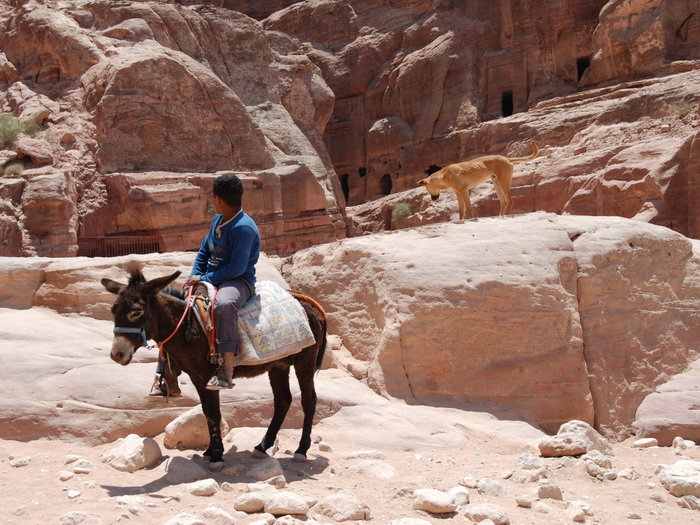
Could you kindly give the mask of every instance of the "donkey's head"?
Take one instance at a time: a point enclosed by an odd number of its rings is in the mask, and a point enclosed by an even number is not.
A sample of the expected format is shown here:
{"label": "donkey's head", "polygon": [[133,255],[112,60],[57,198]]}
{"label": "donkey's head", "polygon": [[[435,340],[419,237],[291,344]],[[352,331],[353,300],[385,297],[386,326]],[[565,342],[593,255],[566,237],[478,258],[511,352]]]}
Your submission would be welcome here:
{"label": "donkey's head", "polygon": [[170,275],[147,281],[139,268],[131,266],[129,282],[125,285],[106,278],[102,279],[101,283],[108,291],[117,295],[116,299],[111,309],[115,324],[111,358],[119,364],[126,365],[130,363],[136,350],[140,347],[145,345],[148,338],[146,328],[149,318],[149,307],[158,292],[167,286],[182,273],[178,271]]}

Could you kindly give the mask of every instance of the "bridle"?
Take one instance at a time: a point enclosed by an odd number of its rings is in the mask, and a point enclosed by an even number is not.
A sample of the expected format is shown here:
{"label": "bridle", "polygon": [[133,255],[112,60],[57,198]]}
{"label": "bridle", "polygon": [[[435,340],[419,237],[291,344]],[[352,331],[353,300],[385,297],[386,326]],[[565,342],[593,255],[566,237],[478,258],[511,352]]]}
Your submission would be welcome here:
{"label": "bridle", "polygon": [[119,335],[124,334],[131,335],[136,334],[140,336],[143,344],[137,348],[138,350],[141,346],[148,347],[148,340],[145,329],[145,326],[137,327],[125,327],[117,326],[113,328],[113,333]]}
{"label": "bridle", "polygon": [[[115,326],[112,333],[119,335],[140,335],[143,344],[136,348],[134,352],[142,346],[144,347],[148,347],[148,340],[144,322],[144,325],[137,327]],[[156,342],[160,351],[160,357],[164,358],[164,345],[177,333],[188,313],[191,303],[191,299],[193,288],[194,287],[190,286],[185,301],[185,309],[175,328],[171,334],[161,342]]]}

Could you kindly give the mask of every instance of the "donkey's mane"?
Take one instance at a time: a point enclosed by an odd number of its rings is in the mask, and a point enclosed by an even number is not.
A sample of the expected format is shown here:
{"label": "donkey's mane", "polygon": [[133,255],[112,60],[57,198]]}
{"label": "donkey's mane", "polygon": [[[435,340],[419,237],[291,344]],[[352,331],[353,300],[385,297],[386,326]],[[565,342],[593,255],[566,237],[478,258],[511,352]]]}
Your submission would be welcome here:
{"label": "donkey's mane", "polygon": [[141,271],[137,269],[137,270],[128,272],[130,273],[128,284],[129,285],[138,284],[142,284],[146,282],[146,278],[145,277]]}
{"label": "donkey's mane", "polygon": [[162,292],[173,297],[177,298],[181,300],[185,300],[186,295],[183,289],[173,286],[168,286],[162,290]]}
{"label": "donkey's mane", "polygon": [[[128,286],[143,284],[147,282],[147,280],[141,270],[141,264],[135,263],[128,267],[129,277]],[[186,297],[184,290],[175,286],[169,285],[162,290],[162,292],[170,296],[184,301]]]}

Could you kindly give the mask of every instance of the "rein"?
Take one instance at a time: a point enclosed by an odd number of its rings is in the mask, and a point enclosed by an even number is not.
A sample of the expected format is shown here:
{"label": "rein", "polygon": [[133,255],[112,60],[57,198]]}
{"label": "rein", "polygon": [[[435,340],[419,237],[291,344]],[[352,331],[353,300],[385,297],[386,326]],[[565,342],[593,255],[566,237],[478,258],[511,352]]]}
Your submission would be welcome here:
{"label": "rein", "polygon": [[[164,359],[164,345],[177,333],[188,313],[191,303],[190,299],[191,299],[193,287],[190,286],[185,301],[185,309],[174,330],[166,339],[160,342],[156,342],[160,352],[160,357]],[[138,327],[120,327],[118,326],[113,329],[113,334],[136,334],[141,337],[144,347],[148,347],[146,332],[144,326]]]}
{"label": "rein", "polygon": [[167,338],[161,342],[157,342],[159,348],[161,360],[165,354],[164,349],[164,345],[174,336],[181,326],[188,313],[191,303],[190,299],[191,299],[193,288],[191,285],[188,289],[187,296],[185,300],[185,308],[183,313],[175,328],[171,334]]}

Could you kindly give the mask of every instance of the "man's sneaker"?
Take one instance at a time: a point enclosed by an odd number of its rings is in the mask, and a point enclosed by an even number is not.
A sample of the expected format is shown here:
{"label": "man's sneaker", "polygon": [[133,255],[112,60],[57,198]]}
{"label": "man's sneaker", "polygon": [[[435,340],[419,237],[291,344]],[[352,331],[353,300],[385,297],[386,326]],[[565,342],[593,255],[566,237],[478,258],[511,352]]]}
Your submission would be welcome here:
{"label": "man's sneaker", "polygon": [[207,384],[206,389],[211,390],[216,390],[231,389],[234,385],[233,383],[228,381],[223,371],[222,371],[211,378]]}
{"label": "man's sneaker", "polygon": [[168,385],[163,377],[157,375],[153,385],[152,384],[151,390],[147,397],[149,399],[155,400],[162,399],[166,399],[169,397],[181,397],[181,393],[179,387],[174,391],[175,389],[169,391]]}

